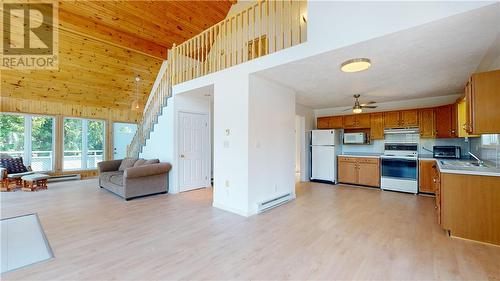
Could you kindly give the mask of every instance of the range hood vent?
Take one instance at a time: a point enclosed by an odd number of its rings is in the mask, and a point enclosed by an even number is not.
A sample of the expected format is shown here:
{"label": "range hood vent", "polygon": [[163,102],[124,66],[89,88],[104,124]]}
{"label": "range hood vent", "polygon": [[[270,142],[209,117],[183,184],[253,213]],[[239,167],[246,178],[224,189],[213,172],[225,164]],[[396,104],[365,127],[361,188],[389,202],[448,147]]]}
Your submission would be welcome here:
{"label": "range hood vent", "polygon": [[419,134],[420,132],[418,127],[413,128],[395,129],[386,129],[384,130],[384,134]]}

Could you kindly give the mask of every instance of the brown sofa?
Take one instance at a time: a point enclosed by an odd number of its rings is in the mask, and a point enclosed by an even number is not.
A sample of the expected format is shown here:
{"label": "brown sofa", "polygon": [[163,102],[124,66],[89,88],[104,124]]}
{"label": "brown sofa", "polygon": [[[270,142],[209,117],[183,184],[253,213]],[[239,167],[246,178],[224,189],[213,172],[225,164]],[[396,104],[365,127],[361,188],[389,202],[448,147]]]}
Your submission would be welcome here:
{"label": "brown sofa", "polygon": [[114,160],[98,162],[99,180],[99,186],[122,197],[127,201],[134,198],[157,194],[168,193],[168,173],[171,168],[170,163],[160,163],[158,159],[151,160],[126,158],[121,160]]}

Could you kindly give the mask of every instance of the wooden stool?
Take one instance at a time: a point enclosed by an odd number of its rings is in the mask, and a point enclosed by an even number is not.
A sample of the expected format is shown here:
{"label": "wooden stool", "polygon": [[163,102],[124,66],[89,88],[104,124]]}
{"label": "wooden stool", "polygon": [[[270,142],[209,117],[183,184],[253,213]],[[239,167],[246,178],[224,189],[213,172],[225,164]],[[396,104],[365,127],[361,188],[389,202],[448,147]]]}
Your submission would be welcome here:
{"label": "wooden stool", "polygon": [[23,176],[22,179],[23,183],[22,190],[25,191],[34,191],[37,189],[47,189],[47,180],[49,177],[48,175],[40,174],[33,174],[31,175]]}

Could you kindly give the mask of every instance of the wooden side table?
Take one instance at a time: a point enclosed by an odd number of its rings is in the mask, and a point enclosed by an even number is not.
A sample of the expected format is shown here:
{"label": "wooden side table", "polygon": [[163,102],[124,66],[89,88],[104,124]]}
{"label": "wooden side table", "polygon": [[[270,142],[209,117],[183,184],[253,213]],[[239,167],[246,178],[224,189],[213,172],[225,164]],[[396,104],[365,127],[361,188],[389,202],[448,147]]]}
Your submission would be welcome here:
{"label": "wooden side table", "polygon": [[48,175],[40,174],[31,174],[33,175],[28,175],[21,178],[23,182],[22,186],[22,190],[25,191],[34,191],[38,189],[47,189],[47,180],[49,177]]}

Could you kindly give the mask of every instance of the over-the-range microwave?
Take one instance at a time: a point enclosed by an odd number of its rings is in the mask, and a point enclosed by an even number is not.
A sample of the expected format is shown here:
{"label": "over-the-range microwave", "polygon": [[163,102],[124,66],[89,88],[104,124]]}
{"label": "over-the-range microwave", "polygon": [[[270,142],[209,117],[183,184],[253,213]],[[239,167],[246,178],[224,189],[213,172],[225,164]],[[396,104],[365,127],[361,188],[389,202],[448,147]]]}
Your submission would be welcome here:
{"label": "over-the-range microwave", "polygon": [[343,139],[343,143],[346,144],[367,144],[368,142],[367,136],[366,133],[362,132],[357,132],[353,133],[344,133]]}

